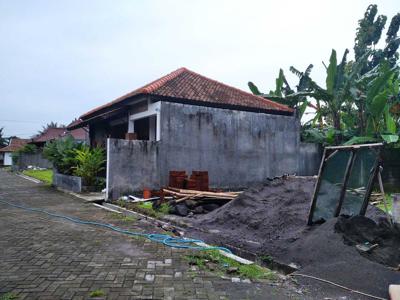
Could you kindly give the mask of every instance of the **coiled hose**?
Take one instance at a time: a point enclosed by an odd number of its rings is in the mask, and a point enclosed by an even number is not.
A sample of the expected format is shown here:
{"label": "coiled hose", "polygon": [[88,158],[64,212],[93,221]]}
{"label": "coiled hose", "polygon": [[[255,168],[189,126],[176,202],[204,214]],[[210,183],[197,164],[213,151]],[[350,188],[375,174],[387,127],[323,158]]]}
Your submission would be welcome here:
{"label": "coiled hose", "polygon": [[173,248],[182,249],[205,250],[220,250],[224,251],[228,253],[232,253],[228,248],[216,246],[198,246],[193,244],[198,243],[203,243],[202,240],[186,238],[180,238],[172,237],[168,235],[164,234],[152,234],[137,232],[126,230],[116,226],[110,224],[83,220],[59,214],[46,211],[42,209],[29,207],[8,202],[0,199],[0,203],[2,203],[10,206],[28,211],[43,213],[50,216],[67,220],[75,223],[96,226],[105,228],[124,234],[132,236],[140,236],[148,239],[154,242],[160,243],[166,246]]}

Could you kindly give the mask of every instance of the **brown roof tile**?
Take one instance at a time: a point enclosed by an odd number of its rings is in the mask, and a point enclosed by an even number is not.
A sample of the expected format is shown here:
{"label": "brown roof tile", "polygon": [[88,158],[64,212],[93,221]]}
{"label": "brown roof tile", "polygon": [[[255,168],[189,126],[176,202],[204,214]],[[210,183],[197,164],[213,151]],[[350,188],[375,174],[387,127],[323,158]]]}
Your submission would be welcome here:
{"label": "brown roof tile", "polygon": [[26,145],[30,140],[28,139],[12,138],[8,146],[1,148],[0,147],[0,152],[14,152]]}
{"label": "brown roof tile", "polygon": [[101,111],[111,107],[116,104],[136,95],[144,94],[167,97],[184,100],[185,99],[205,104],[213,105],[228,105],[238,107],[245,107],[253,109],[286,113],[293,113],[294,110],[284,105],[243,91],[214,80],[184,68],[181,68],[148,84],[114,100],[104,105],[98,107],[82,115],[80,118],[84,120],[95,115]]}
{"label": "brown roof tile", "polygon": [[42,133],[33,138],[32,141],[34,143],[38,143],[50,141],[61,137],[66,130],[66,128],[62,127],[58,127],[60,128],[48,128]]}

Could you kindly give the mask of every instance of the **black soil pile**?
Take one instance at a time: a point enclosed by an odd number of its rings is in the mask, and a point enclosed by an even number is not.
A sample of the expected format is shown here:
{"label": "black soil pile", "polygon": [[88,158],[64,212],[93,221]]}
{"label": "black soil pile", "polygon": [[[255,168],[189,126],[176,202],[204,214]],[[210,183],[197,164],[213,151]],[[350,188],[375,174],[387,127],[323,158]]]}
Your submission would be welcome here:
{"label": "black soil pile", "polygon": [[[206,215],[196,218],[194,225],[207,230],[214,232],[220,231],[219,234],[227,243],[240,247],[245,246],[249,251],[270,253],[277,257],[284,255],[288,247],[301,236],[305,230],[308,230],[306,223],[309,211],[311,198],[314,188],[316,178],[312,177],[282,177],[248,189],[237,198],[220,208]],[[367,214],[374,216],[379,215],[376,209],[372,207]]]}
{"label": "black soil pile", "polygon": [[[400,284],[400,273],[386,266],[395,266],[400,252],[398,240],[393,237],[394,232],[388,233],[385,225],[377,225],[373,220],[378,221],[385,217],[382,211],[372,206],[368,206],[366,220],[371,220],[372,224],[366,225],[362,222],[356,222],[357,218],[348,219],[340,217],[340,221],[336,227],[338,219],[334,218],[320,225],[306,226],[310,202],[316,178],[310,177],[289,177],[273,180],[247,190],[234,200],[222,207],[206,215],[196,217],[192,222],[194,226],[202,229],[202,233],[197,232],[206,242],[240,248],[258,254],[260,258],[268,256],[279,262],[288,264],[294,263],[300,267],[300,272],[306,274],[320,277],[347,286],[377,295],[386,297],[388,284],[393,283]],[[360,254],[355,245],[366,242],[382,244],[381,248],[377,247],[369,254]],[[315,281],[311,285],[315,287]],[[356,229],[352,228],[355,223]]]}
{"label": "black soil pile", "polygon": [[365,247],[360,249],[360,254],[373,261],[395,268],[400,267],[400,230],[399,226],[392,226],[386,219],[382,219],[377,223],[370,219],[362,216],[347,217],[343,216],[339,217],[334,229],[343,235],[344,241],[347,245],[354,246],[361,245]]}

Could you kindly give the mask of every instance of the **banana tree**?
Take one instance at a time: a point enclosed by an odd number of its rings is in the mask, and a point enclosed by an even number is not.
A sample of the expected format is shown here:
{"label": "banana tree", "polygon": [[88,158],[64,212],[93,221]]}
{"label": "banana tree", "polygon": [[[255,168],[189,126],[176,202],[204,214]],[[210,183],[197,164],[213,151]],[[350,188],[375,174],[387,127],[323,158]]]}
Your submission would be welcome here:
{"label": "banana tree", "polygon": [[394,143],[399,140],[397,124],[398,118],[395,111],[400,102],[399,97],[399,86],[398,71],[396,67],[390,68],[387,62],[383,62],[371,71],[360,78],[357,82],[357,87],[352,90],[358,111],[359,119],[359,135],[348,141],[347,144],[351,144],[368,141],[384,140],[389,143]]}
{"label": "banana tree", "polygon": [[252,93],[263,97],[289,106],[289,107],[297,109],[300,118],[304,115],[306,108],[309,107],[316,108],[312,103],[308,101],[306,96],[297,93],[302,92],[309,90],[310,73],[314,65],[310,64],[303,73],[299,71],[293,67],[290,67],[290,70],[299,77],[299,82],[296,88],[297,92],[291,88],[286,78],[282,69],[279,70],[279,74],[275,81],[275,90],[271,90],[268,94],[261,93],[256,85],[252,82],[248,82],[248,85]]}

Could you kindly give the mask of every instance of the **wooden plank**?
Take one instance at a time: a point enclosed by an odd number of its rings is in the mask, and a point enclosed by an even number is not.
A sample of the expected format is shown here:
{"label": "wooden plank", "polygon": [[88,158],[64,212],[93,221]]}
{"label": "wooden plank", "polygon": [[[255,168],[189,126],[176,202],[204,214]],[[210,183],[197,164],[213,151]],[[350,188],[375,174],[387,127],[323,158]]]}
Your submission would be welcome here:
{"label": "wooden plank", "polygon": [[332,150],[343,149],[343,150],[350,149],[357,149],[367,147],[378,147],[383,146],[383,143],[373,143],[369,144],[361,144],[357,145],[339,146],[328,146],[324,148],[327,149]]}
{"label": "wooden plank", "polygon": [[317,181],[315,185],[311,203],[309,211],[308,222],[307,220],[307,225],[312,225],[313,216],[316,204],[317,199],[317,195],[319,191],[321,183],[321,176],[323,172],[325,165],[325,159],[328,150],[325,147],[321,161],[320,167],[319,169]]}
{"label": "wooden plank", "polygon": [[334,215],[336,217],[338,217],[340,213],[343,203],[346,192],[348,180],[349,180],[352,170],[356,156],[356,152],[353,150],[350,154],[346,168],[343,182],[341,191],[337,205]]}

